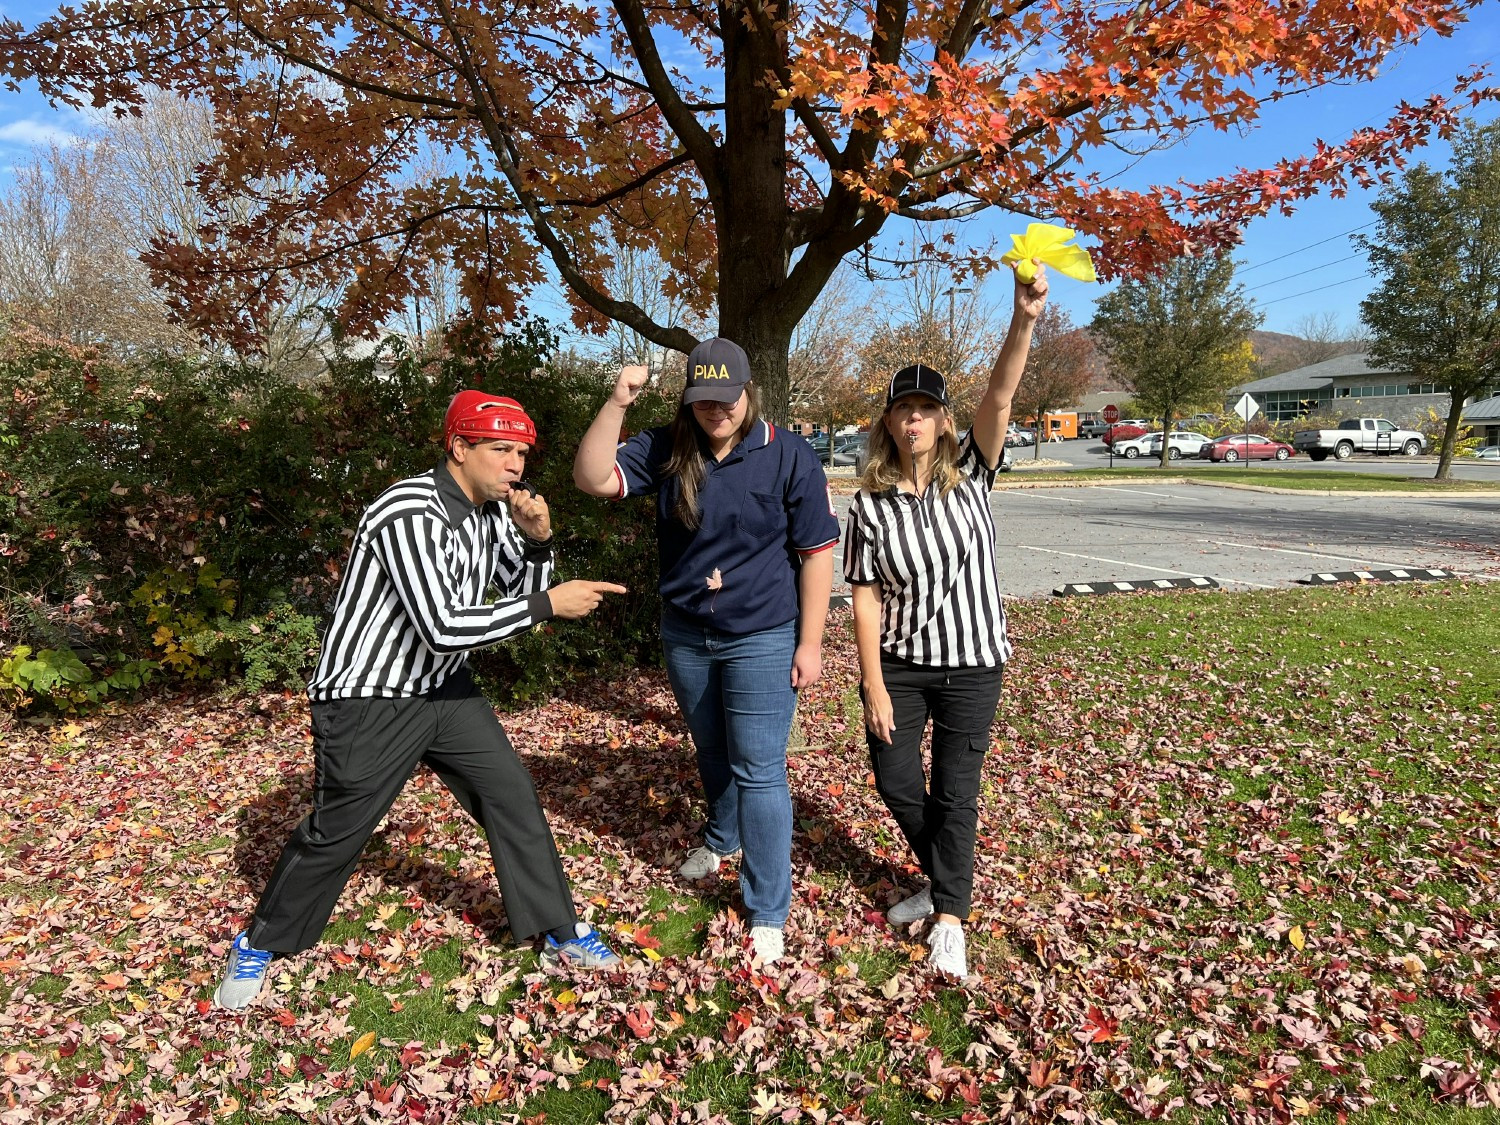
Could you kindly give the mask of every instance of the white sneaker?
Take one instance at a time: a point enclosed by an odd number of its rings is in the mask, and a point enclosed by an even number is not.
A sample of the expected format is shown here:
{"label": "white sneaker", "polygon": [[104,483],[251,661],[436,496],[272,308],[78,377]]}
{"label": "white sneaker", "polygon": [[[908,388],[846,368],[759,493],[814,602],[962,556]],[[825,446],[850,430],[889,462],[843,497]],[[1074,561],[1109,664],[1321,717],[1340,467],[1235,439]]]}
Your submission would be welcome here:
{"label": "white sneaker", "polygon": [[705,846],[700,846],[689,851],[685,860],[678,870],[679,877],[690,880],[700,880],[716,872],[719,868],[724,857]]}
{"label": "white sneaker", "polygon": [[887,919],[894,926],[906,926],[931,915],[934,911],[930,885],[913,895],[897,903],[888,910]]}
{"label": "white sneaker", "polygon": [[944,973],[961,980],[968,977],[965,936],[961,926],[951,923],[938,922],[932,926],[928,939],[931,950],[928,960],[931,965]]}
{"label": "white sneaker", "polygon": [[763,966],[772,965],[784,956],[784,939],[782,930],[768,926],[753,926],[750,935],[752,950]]}

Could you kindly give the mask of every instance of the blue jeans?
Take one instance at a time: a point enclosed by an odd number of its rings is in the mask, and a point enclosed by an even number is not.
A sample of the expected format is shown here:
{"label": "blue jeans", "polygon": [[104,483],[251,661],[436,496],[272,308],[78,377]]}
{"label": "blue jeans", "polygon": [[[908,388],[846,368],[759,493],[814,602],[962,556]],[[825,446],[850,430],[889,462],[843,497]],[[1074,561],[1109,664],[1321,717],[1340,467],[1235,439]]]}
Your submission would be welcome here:
{"label": "blue jeans", "polygon": [[786,748],[797,695],[791,687],[791,669],[796,640],[796,621],[751,634],[733,635],[687,622],[668,611],[661,628],[668,677],[693,740],[709,811],[704,844],[723,856],[741,849],[741,893],[752,925],[783,928],[790,908],[792,811],[787,776]]}

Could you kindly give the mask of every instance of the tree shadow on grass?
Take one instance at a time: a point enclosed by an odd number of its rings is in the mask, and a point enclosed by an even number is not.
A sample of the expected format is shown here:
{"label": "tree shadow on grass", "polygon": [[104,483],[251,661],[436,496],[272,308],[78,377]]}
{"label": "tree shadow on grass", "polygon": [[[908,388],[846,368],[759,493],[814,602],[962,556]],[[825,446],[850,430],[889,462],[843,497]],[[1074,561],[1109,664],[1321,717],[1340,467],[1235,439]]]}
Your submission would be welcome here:
{"label": "tree shadow on grass", "polygon": [[[494,944],[507,944],[512,940],[501,899],[487,855],[482,878],[453,868],[436,857],[410,851],[412,843],[428,834],[436,821],[425,813],[403,809],[397,804],[363,847],[355,873],[378,871],[385,883],[406,888],[425,901],[465,914]],[[257,899],[268,881],[282,849],[299,823],[311,810],[312,771],[285,778],[277,787],[251,801],[241,810],[234,856],[236,868]],[[483,833],[430,771],[420,766],[407,788],[430,785],[443,793],[442,799],[453,802],[453,810],[472,833],[474,846],[485,851]]]}
{"label": "tree shadow on grass", "polygon": [[[725,867],[719,878],[690,883],[678,879],[676,869],[687,851],[700,842],[704,815],[702,789],[689,739],[673,734],[656,746],[625,738],[615,746],[582,740],[564,742],[545,753],[521,753],[560,848],[567,850],[578,834],[607,842],[665,886],[696,896],[715,912],[741,908],[734,863]],[[400,801],[365,845],[356,872],[377,870],[388,884],[404,887],[425,901],[464,913],[496,943],[510,939],[503,906],[480,830],[431,772],[420,767],[407,787],[452,804],[441,814]],[[866,794],[853,792],[842,802],[823,788],[809,788],[795,770],[791,773],[793,810],[792,870],[845,878],[860,888],[886,880],[897,886],[905,874],[872,850],[853,825],[879,815]],[[282,848],[310,807],[312,771],[289,776],[241,810],[235,856],[236,867],[257,898],[268,880]],[[439,857],[412,851],[412,844],[429,836],[443,838],[445,847],[475,848],[483,856],[482,875],[454,868]],[[471,836],[467,840],[435,830],[452,815]],[[575,898],[582,902],[599,888],[575,884]],[[794,882],[794,897],[808,892],[799,875]]]}

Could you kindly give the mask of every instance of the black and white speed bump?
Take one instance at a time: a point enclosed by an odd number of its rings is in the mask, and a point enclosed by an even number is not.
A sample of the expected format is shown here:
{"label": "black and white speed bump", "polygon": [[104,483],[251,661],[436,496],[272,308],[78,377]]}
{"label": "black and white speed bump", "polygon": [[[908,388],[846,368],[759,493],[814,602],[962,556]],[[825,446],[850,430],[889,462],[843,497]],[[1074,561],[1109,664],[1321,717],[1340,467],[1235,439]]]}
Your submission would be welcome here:
{"label": "black and white speed bump", "polygon": [[1219,584],[1215,579],[1207,577],[1185,577],[1168,579],[1163,578],[1082,583],[1072,583],[1053,589],[1053,595],[1061,597],[1173,589],[1206,589],[1219,588]]}
{"label": "black and white speed bump", "polygon": [[1402,569],[1367,570],[1315,573],[1300,582],[1307,585],[1328,585],[1353,582],[1399,581],[1425,581],[1458,578],[1457,574],[1441,569],[1408,568]]}

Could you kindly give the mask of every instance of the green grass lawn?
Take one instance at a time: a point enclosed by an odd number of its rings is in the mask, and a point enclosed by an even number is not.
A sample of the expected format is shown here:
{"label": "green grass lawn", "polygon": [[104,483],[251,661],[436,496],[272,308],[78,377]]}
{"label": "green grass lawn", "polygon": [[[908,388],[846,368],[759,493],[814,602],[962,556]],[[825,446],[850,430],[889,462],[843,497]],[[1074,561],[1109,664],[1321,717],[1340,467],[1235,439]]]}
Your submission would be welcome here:
{"label": "green grass lawn", "polygon": [[541,969],[533,950],[511,943],[482,844],[439,785],[419,775],[369,849],[317,951],[279,963],[265,1002],[236,1017],[207,1009],[224,942],[249,908],[308,787],[305,708],[288,698],[160,697],[69,725],[15,732],[0,807],[0,963],[8,1035],[0,1051],[0,1096],[17,1120],[104,1121],[822,1122],[1017,1121],[1494,1122],[1500,1093],[1500,655],[1500,588],[1445,583],[1256,592],[1148,594],[1017,603],[1009,608],[1016,649],[985,771],[970,959],[979,976],[960,988],[925,969],[920,934],[892,934],[881,912],[913,883],[906,848],[868,784],[846,613],[831,624],[824,681],[802,699],[806,747],[792,756],[795,893],[786,964],[764,973],[748,962],[732,865],[717,882],[686,888],[670,876],[702,815],[694,766],[660,674],[639,672],[504,718],[545,803],[580,904],[631,962],[627,973],[589,979]]}
{"label": "green grass lawn", "polygon": [[1429,471],[1427,476],[1394,477],[1373,473],[1354,473],[1334,470],[1277,468],[1196,464],[1185,467],[1175,462],[1165,469],[1154,463],[1142,465],[1139,460],[1127,463],[1122,457],[1116,467],[1065,471],[1043,470],[1019,470],[999,479],[1000,487],[1022,487],[1031,482],[1111,481],[1121,479],[1147,479],[1160,481],[1165,475],[1212,483],[1248,484],[1287,489],[1325,491],[1411,492],[1417,493],[1483,491],[1500,491],[1500,482],[1465,480],[1433,480]]}

